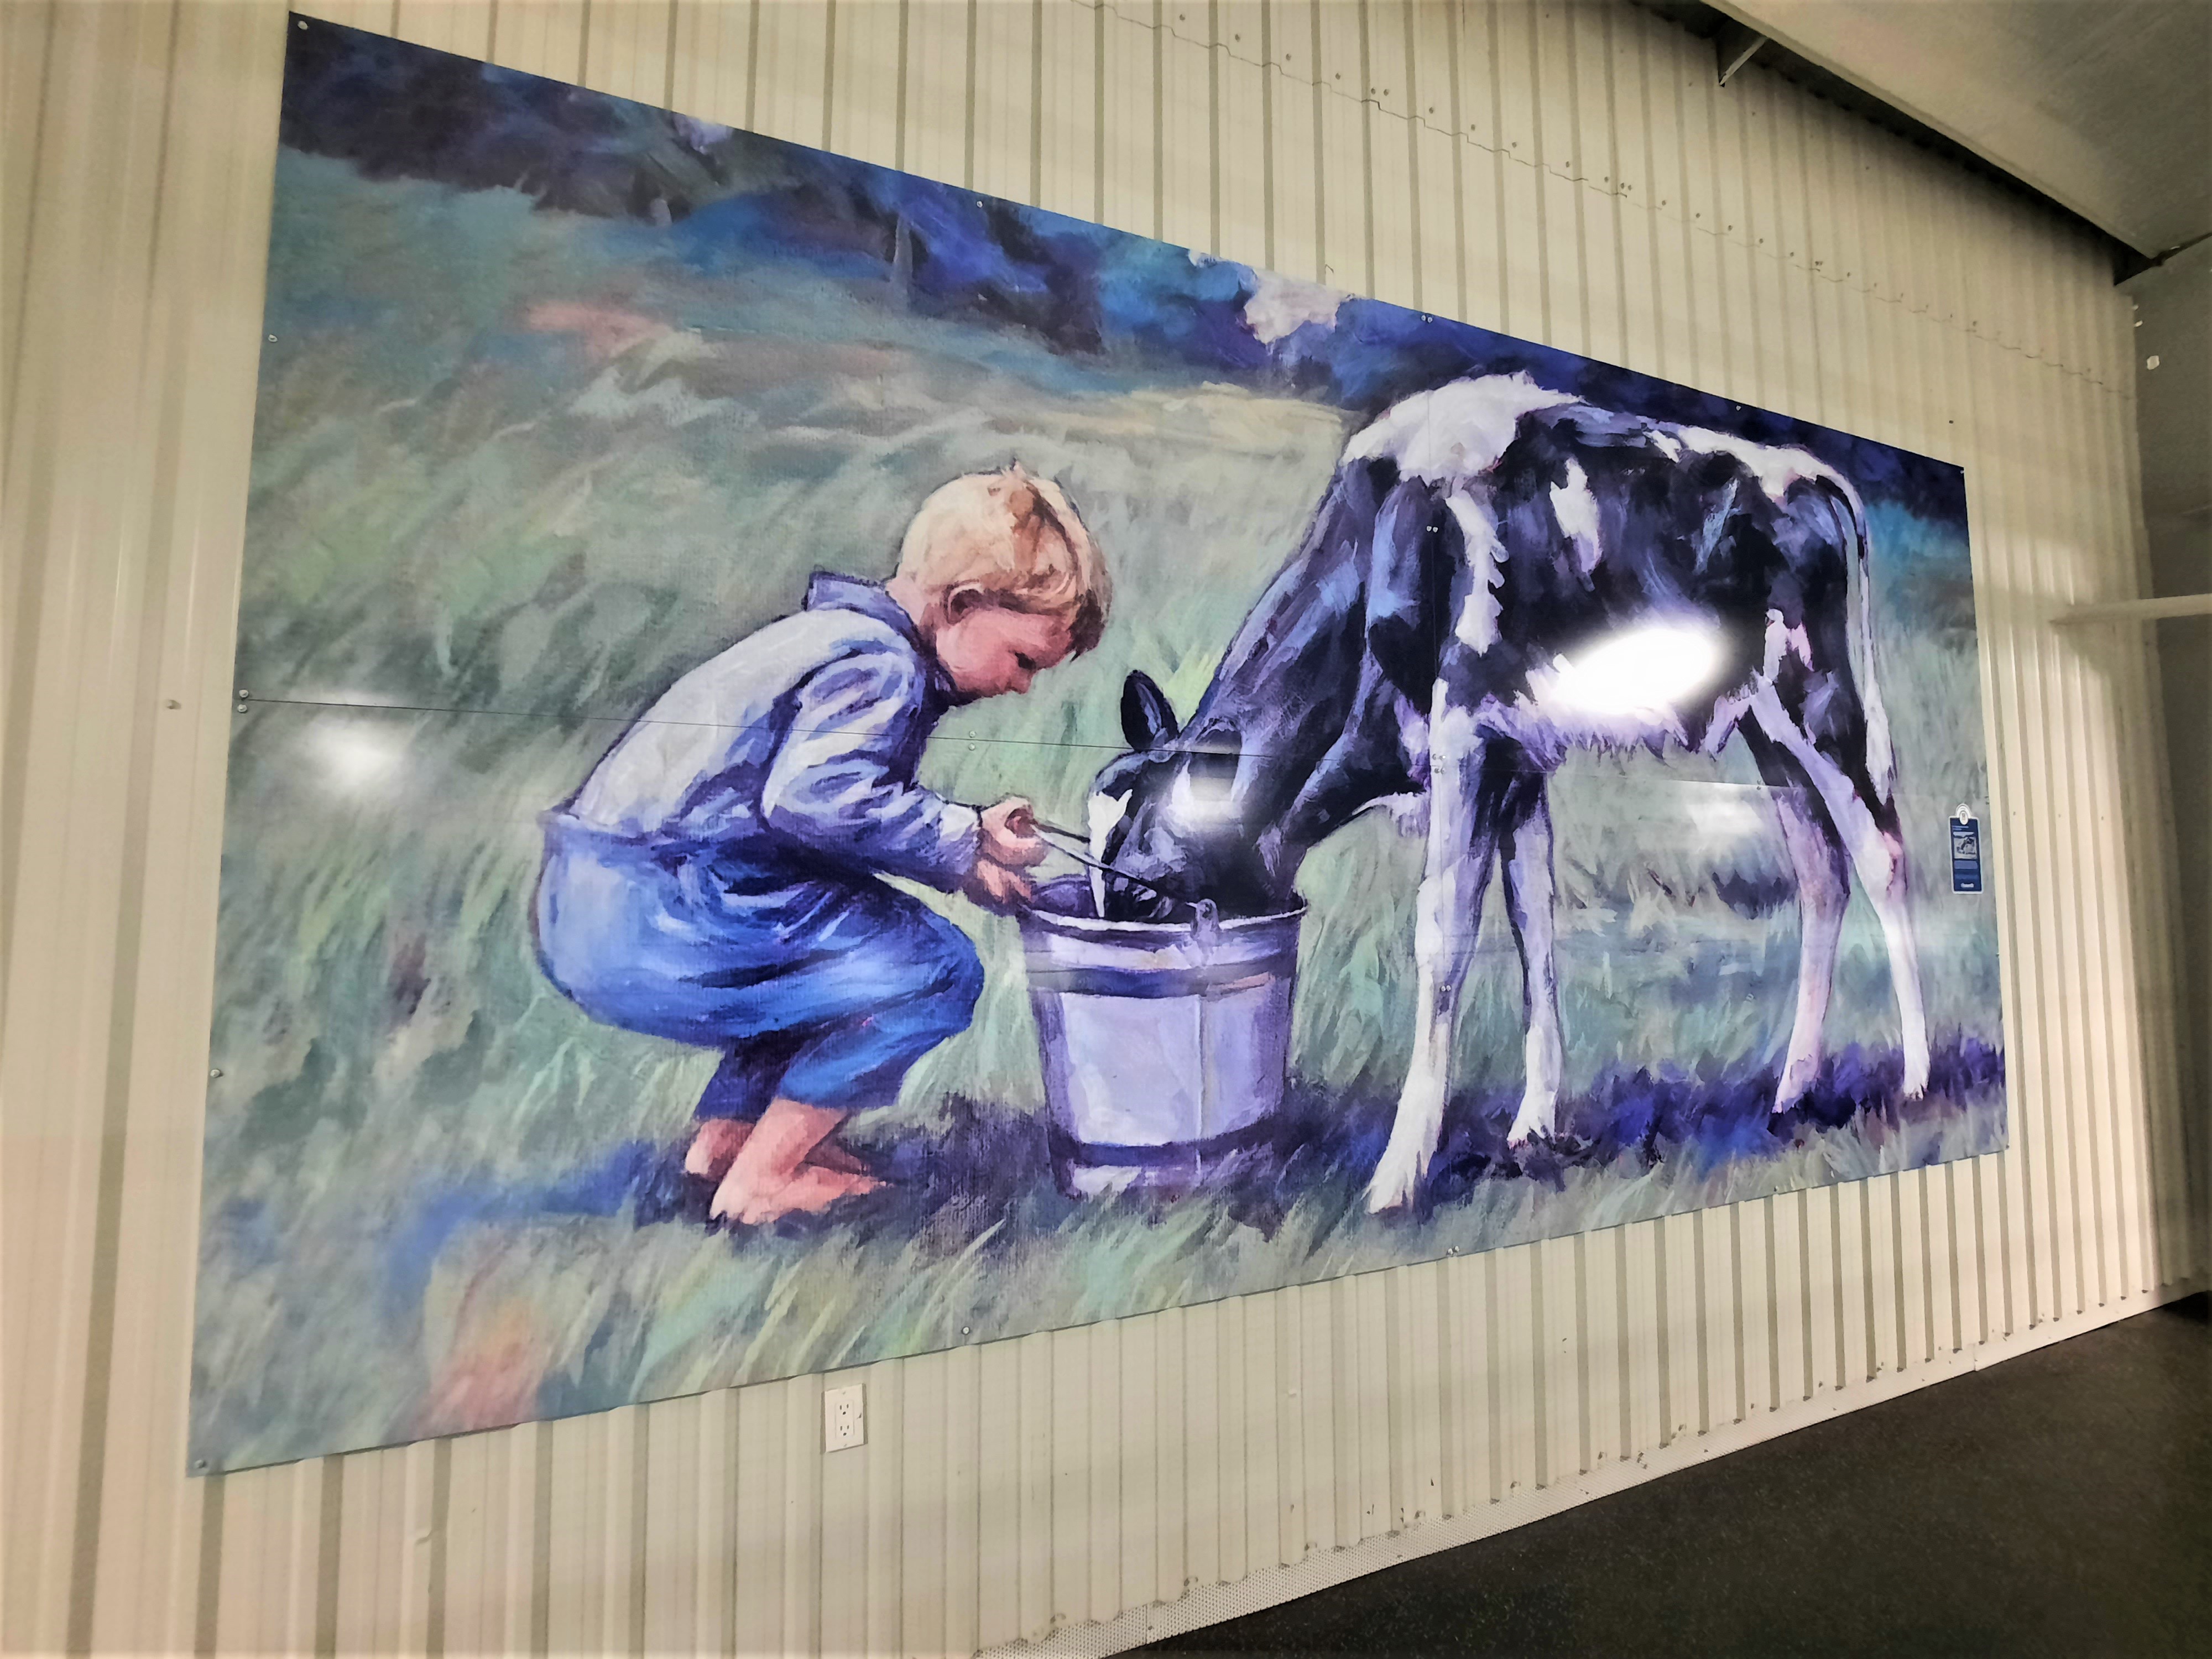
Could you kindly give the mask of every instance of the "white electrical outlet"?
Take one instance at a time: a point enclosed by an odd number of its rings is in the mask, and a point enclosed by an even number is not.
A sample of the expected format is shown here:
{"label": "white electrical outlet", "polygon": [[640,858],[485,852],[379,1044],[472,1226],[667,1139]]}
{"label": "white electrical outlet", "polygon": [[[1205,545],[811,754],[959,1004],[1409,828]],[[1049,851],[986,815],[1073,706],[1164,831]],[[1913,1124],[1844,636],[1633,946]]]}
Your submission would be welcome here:
{"label": "white electrical outlet", "polygon": [[854,1383],[826,1389],[823,1396],[824,1448],[826,1453],[862,1446],[866,1442],[864,1384]]}

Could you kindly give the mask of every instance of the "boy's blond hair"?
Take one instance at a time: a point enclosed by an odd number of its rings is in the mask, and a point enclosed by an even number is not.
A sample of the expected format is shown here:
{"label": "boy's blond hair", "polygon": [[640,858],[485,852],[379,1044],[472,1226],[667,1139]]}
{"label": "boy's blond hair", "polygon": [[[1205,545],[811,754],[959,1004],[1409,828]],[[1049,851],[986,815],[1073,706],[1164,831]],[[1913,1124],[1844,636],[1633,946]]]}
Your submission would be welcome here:
{"label": "boy's blond hair", "polygon": [[917,584],[940,619],[949,617],[962,593],[1012,610],[1066,618],[1075,654],[1094,647],[1102,635],[1111,600],[1111,582],[1103,557],[1072,503],[1055,482],[1030,475],[1018,462],[1001,471],[959,476],[928,495],[905,531],[896,574]]}

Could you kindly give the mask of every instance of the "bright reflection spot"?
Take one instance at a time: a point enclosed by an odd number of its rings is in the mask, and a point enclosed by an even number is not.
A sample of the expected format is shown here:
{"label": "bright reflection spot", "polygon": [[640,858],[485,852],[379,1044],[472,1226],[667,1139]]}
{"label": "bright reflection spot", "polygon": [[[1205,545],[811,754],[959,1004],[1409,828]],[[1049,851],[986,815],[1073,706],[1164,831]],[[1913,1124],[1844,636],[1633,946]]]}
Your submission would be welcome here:
{"label": "bright reflection spot", "polygon": [[1619,716],[1671,712],[1711,684],[1723,661],[1719,629],[1703,623],[1670,622],[1651,623],[1621,630],[1583,648],[1574,656],[1556,658],[1544,700],[1589,715]]}
{"label": "bright reflection spot", "polygon": [[321,722],[311,734],[311,746],[327,781],[341,791],[355,794],[370,792],[396,774],[405,763],[404,744],[398,733],[380,724],[358,720]]}
{"label": "bright reflection spot", "polygon": [[1226,766],[1187,767],[1178,774],[1170,791],[1165,817],[1175,828],[1188,833],[1201,833],[1218,829],[1234,820],[1237,810],[1234,797],[1234,761]]}

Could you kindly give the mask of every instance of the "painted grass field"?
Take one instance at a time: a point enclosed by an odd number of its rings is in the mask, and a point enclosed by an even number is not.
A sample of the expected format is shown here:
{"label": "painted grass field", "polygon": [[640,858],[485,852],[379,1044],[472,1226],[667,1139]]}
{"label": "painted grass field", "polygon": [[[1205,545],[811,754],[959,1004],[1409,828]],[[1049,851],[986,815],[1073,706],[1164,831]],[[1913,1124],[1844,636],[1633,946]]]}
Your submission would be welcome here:
{"label": "painted grass field", "polygon": [[1080,823],[1087,780],[1115,751],[1121,678],[1142,666],[1188,711],[1242,613],[1292,545],[1350,421],[1322,404],[1203,380],[1177,362],[1066,358],[1017,333],[910,315],[819,273],[684,262],[653,227],[538,210],[518,195],[387,180],[283,152],[236,682],[252,692],[231,750],[191,1449],[218,1469],[617,1404],[1381,1267],[1980,1152],[2005,1134],[1994,921],[1987,899],[1948,893],[1945,815],[1984,793],[1966,550],[1952,533],[1877,503],[1875,584],[1937,1056],[1930,1096],[1900,1103],[1888,971],[1869,913],[1855,900],[1838,975],[1828,1076],[1807,1109],[1775,1127],[1765,1110],[1794,995],[1796,920],[1780,840],[1746,757],[1581,759],[1556,784],[1569,1121],[1562,1144],[1511,1163],[1501,1139],[1520,1082],[1519,972],[1494,892],[1458,1033],[1458,1091],[1421,1211],[1372,1221],[1358,1206],[1408,1052],[1415,846],[1371,816],[1317,853],[1307,869],[1289,1157],[1276,1172],[1198,1199],[1071,1203],[1054,1188],[1045,1156],[1037,1059],[1012,924],[945,900],[981,945],[990,979],[973,1029],[925,1060],[897,1108],[851,1131],[898,1176],[893,1189],[825,1221],[756,1236],[714,1231],[669,1160],[714,1057],[592,1024],[539,977],[528,927],[540,812],[567,795],[623,725],[678,673],[796,603],[812,568],[884,574],[913,504],[947,476],[1015,458],[1064,482],[1114,562],[1120,603],[1102,649],[1016,698],[957,712],[939,729],[923,778],[960,799],[1029,793],[1048,817]]}

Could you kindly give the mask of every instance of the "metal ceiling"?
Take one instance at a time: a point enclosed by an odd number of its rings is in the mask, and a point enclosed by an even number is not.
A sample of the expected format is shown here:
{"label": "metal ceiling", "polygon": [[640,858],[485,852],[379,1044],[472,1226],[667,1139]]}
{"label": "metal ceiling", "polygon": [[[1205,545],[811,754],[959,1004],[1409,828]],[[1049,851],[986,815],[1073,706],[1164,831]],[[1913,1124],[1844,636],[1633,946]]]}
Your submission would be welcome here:
{"label": "metal ceiling", "polygon": [[2143,256],[2155,258],[2212,234],[2212,0],[1718,0],[1718,10],[1964,147],[2073,210]]}

